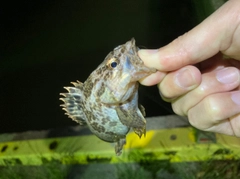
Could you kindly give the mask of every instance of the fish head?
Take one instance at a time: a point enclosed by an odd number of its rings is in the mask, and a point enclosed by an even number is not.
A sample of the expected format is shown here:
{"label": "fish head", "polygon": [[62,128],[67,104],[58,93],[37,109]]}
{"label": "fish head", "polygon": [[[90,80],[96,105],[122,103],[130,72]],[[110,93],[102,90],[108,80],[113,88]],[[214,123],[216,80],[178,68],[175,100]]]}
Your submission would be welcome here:
{"label": "fish head", "polygon": [[107,56],[103,62],[95,71],[95,74],[91,75],[93,76],[101,78],[99,85],[96,89],[101,90],[101,94],[100,97],[102,102],[109,103],[123,103],[130,98],[137,89],[138,83],[137,81],[157,71],[155,70],[157,69],[146,67],[143,62],[140,58],[137,53],[139,49],[135,44],[134,38],[124,44],[117,47],[111,52]]}

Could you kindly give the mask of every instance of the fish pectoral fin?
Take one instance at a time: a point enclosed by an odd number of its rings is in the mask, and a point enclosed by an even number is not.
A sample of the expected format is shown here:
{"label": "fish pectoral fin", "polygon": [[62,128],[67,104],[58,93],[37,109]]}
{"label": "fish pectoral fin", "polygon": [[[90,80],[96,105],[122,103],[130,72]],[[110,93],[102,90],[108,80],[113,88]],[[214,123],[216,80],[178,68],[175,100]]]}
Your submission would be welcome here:
{"label": "fish pectoral fin", "polygon": [[135,133],[141,138],[142,135],[144,134],[145,137],[146,131],[146,122],[145,118],[144,118],[142,113],[138,108],[134,110],[132,109],[127,110],[120,107],[119,107],[115,109],[117,110],[116,111],[120,120],[122,123],[123,124],[129,127],[132,127]]}
{"label": "fish pectoral fin", "polygon": [[115,148],[115,152],[117,156],[120,156],[122,152],[123,147],[126,143],[126,139],[124,138],[122,139],[118,139],[120,140],[116,143]]}
{"label": "fish pectoral fin", "polygon": [[146,126],[142,127],[133,127],[134,132],[140,137],[138,138],[141,138],[143,134],[145,138],[146,134]]}
{"label": "fish pectoral fin", "polygon": [[141,112],[144,117],[146,116],[146,114],[144,106],[143,107],[140,103],[138,106]]}

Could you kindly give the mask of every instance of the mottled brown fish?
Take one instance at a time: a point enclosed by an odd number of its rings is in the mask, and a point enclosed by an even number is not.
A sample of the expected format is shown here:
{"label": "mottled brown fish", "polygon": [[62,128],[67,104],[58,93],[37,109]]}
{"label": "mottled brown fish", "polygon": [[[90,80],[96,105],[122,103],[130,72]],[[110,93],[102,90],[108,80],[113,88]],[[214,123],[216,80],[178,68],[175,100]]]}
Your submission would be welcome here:
{"label": "mottled brown fish", "polygon": [[146,67],[141,59],[137,55],[138,48],[135,45],[135,40],[133,39],[124,44],[119,46],[109,53],[105,59],[90,75],[84,83],[78,81],[72,83],[75,87],[64,87],[69,93],[60,93],[64,98],[60,98],[64,103],[62,106],[68,116],[80,124],[87,124],[89,128],[96,136],[105,141],[110,142],[116,142],[115,151],[117,155],[120,155],[124,144],[126,143],[126,136],[130,129],[131,128],[140,137],[146,133],[146,124],[144,107],[138,103],[138,80],[156,72],[156,69]]}

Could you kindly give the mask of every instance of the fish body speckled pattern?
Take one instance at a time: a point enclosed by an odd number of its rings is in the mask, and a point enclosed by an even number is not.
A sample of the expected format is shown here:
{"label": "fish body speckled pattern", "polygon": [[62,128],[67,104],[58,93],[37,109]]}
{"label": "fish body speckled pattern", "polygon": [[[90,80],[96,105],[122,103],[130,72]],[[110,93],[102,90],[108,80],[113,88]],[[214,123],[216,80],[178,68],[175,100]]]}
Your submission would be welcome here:
{"label": "fish body speckled pattern", "polygon": [[82,125],[87,124],[92,133],[101,139],[107,142],[116,142],[115,151],[117,155],[120,155],[123,147],[126,142],[126,136],[130,129],[132,128],[135,133],[140,137],[146,133],[145,108],[138,103],[138,80],[156,72],[156,69],[146,67],[143,62],[138,56],[137,53],[138,49],[135,44],[135,40],[131,38],[131,40],[117,47],[111,52],[107,56],[104,60],[90,75],[84,83],[78,81],[73,83],[72,81],[73,87],[63,87],[69,92],[59,94],[63,96],[61,100],[65,103],[61,105],[63,109],[70,118]]}

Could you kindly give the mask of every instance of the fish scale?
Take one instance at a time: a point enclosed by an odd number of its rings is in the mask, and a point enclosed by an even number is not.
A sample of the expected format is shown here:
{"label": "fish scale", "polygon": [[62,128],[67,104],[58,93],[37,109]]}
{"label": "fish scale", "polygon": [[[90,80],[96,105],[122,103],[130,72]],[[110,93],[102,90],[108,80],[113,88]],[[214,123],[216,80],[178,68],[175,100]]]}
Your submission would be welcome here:
{"label": "fish scale", "polygon": [[72,81],[73,87],[64,87],[67,91],[67,93],[59,93],[63,97],[59,99],[65,103],[61,105],[68,116],[81,125],[87,124],[92,133],[104,141],[109,142],[116,143],[115,148],[116,155],[121,155],[123,146],[126,144],[126,136],[130,129],[132,128],[135,133],[140,137],[146,133],[146,124],[144,107],[138,103],[138,80],[156,72],[156,69],[147,67],[144,64],[137,54],[138,49],[135,44],[135,39],[133,38],[124,44],[117,47],[107,55],[103,62],[92,72],[84,83],[78,81],[73,83]]}

